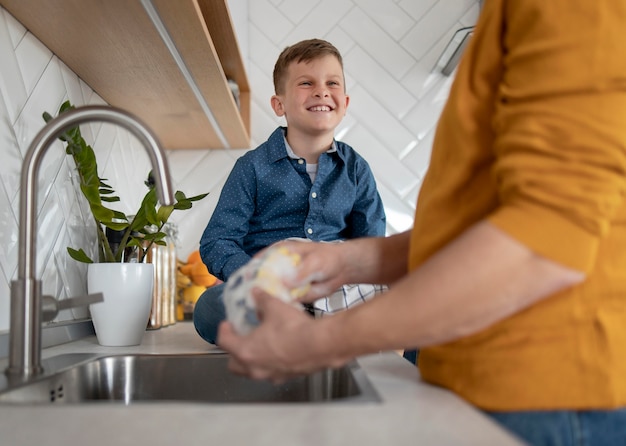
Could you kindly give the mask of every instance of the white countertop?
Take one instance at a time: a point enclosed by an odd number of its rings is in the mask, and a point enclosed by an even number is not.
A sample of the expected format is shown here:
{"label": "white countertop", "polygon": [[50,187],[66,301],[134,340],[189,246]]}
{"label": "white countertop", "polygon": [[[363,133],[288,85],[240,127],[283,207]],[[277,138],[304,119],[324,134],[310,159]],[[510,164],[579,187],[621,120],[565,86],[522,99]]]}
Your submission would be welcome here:
{"label": "white countertop", "polygon": [[[117,445],[201,445],[205,446],[238,445],[296,446],[339,445],[460,445],[501,446],[521,444],[478,411],[448,391],[423,383],[416,368],[393,351],[360,358],[358,362],[382,399],[380,403],[304,404],[232,404],[166,403],[121,405],[100,403],[56,406],[24,406],[0,404],[0,442],[3,446],[22,445]],[[44,350],[44,358],[66,353],[96,353],[104,355],[124,353],[203,353],[219,350],[199,339],[190,322],[180,322],[175,325],[146,333],[140,347],[101,347],[93,336]],[[4,369],[6,360],[0,363]]]}

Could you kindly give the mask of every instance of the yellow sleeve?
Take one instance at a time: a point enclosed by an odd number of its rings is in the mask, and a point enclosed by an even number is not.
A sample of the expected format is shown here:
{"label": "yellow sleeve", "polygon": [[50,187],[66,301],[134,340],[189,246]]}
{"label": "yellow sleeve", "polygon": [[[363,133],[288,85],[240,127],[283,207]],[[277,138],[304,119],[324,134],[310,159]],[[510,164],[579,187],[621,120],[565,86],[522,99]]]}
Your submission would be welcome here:
{"label": "yellow sleeve", "polygon": [[600,238],[607,234],[615,220],[626,216],[623,199],[626,189],[626,59],[623,34],[626,21],[626,2],[611,0],[525,0],[503,2],[503,48],[504,66],[493,123],[495,160],[492,172],[502,206],[489,217],[490,221],[538,253],[575,269],[588,271],[592,268]]}

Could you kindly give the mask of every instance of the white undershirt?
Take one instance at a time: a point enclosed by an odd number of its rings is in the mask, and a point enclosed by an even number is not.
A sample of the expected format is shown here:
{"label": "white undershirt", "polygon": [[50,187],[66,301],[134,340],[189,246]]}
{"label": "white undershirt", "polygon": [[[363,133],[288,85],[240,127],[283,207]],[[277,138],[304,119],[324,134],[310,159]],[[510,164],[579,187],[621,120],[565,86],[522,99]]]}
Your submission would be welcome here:
{"label": "white undershirt", "polygon": [[318,168],[318,163],[314,164],[308,163],[306,164],[306,168],[307,174],[310,176],[312,184],[315,180]]}
{"label": "white undershirt", "polygon": [[[312,183],[315,181],[316,176],[318,168],[318,164],[306,163],[306,171],[310,178]],[[302,159],[302,157],[296,155],[288,143],[285,137],[284,140],[288,156],[292,159]],[[333,140],[332,144],[330,149],[326,151],[326,153],[337,152],[335,140]]]}

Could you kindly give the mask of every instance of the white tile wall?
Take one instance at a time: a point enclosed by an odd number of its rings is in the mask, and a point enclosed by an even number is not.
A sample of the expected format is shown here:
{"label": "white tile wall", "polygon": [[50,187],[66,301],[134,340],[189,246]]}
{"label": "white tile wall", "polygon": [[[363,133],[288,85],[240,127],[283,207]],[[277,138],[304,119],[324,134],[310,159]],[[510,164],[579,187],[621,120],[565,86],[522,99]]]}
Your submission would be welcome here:
{"label": "white tile wall", "polygon": [[[351,103],[347,115],[337,132],[337,137],[352,145],[371,162],[387,212],[389,234],[410,228],[419,187],[428,164],[434,126],[448,91],[449,80],[431,70],[456,28],[474,24],[478,14],[478,0],[229,0],[238,33],[246,40],[241,43],[252,91],[252,147],[263,142],[276,126],[284,123],[273,115],[268,103],[273,91],[271,75],[275,59],[284,47],[301,39],[319,37],[333,42],[343,54]],[[43,125],[41,112],[55,113],[62,102],[68,98],[76,105],[104,103],[96,94],[6,11],[0,8],[0,197],[0,334],[8,329],[9,283],[16,275],[19,177],[23,156],[35,134]],[[72,164],[59,143],[46,155],[40,174],[38,237],[38,273],[43,280],[44,292],[64,298],[85,293],[86,268],[66,255],[66,246],[87,246],[94,236],[88,209],[75,189]],[[175,187],[190,195],[210,191],[210,195],[191,210],[172,215],[179,228],[178,254],[183,259],[197,247],[198,240],[214,208],[224,181],[234,162],[247,148],[239,150],[173,151],[168,154]],[[104,177],[109,178],[122,197],[121,210],[130,213],[136,209],[145,191],[143,180],[149,168],[147,157],[130,134],[109,125],[91,124],[80,129],[95,149]],[[62,312],[57,321],[85,318],[88,314],[84,309]]]}

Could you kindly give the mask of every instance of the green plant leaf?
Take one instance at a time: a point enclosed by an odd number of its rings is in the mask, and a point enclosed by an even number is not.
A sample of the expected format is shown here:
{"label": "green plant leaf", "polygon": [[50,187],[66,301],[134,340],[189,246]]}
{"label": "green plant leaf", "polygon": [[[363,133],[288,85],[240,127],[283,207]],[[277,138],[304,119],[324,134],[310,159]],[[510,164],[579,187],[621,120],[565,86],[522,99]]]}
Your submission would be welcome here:
{"label": "green plant leaf", "polygon": [[110,221],[105,224],[105,226],[113,230],[118,231],[127,230],[130,226],[128,222],[120,222]]}
{"label": "green plant leaf", "polygon": [[210,193],[203,193],[195,196],[186,198],[188,199],[188,200],[193,202],[201,200],[206,197]]}
{"label": "green plant leaf", "polygon": [[[88,203],[97,228],[98,246],[98,262],[115,262],[121,260],[121,254],[127,246],[137,247],[144,252],[139,259],[140,263],[152,244],[165,245],[166,234],[161,230],[175,209],[184,210],[192,208],[192,202],[203,199],[207,194],[203,194],[188,198],[182,191],[176,191],[174,205],[159,206],[155,186],[154,177],[150,171],[146,183],[148,190],[139,208],[131,220],[122,212],[106,207],[106,203],[120,202],[120,198],[106,179],[99,177],[96,156],[93,149],[82,137],[78,126],[64,132],[58,139],[66,143],[65,152],[74,159],[79,179],[80,190]],[[105,227],[120,231],[125,231],[117,251],[113,253],[105,233]],[[93,262],[82,249],[67,248],[69,254],[73,259],[87,263]],[[75,107],[68,101],[64,101],[59,110],[59,115]],[[42,117],[47,124],[53,117],[49,113],[43,112]]]}
{"label": "green plant leaf", "polygon": [[84,252],[82,248],[78,250],[68,247],[67,250],[70,256],[71,257],[75,260],[85,263],[93,263],[93,262],[89,256]]}
{"label": "green plant leaf", "polygon": [[172,212],[174,211],[175,205],[164,205],[160,207],[159,208],[157,212],[157,217],[158,221],[162,224],[166,223],[168,220]]}

